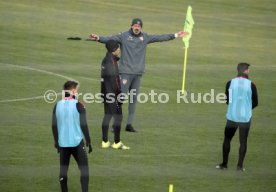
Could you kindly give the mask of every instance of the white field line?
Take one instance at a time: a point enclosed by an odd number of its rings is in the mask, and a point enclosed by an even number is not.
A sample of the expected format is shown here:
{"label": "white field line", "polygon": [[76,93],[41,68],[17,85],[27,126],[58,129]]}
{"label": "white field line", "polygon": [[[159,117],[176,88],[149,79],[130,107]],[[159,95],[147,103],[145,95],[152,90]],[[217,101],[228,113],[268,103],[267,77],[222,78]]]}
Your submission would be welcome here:
{"label": "white field line", "polygon": [[77,81],[78,83],[78,81],[72,78],[71,77],[56,73],[45,70],[35,68],[27,66],[24,66],[12,64],[0,63],[6,65],[10,67],[20,68],[23,69],[30,70],[46,74],[55,76],[63,78],[69,80]]}
{"label": "white field line", "polygon": [[[22,101],[37,100],[42,99],[45,97],[43,96],[33,96],[35,97],[22,98],[14,99],[0,100],[0,103],[6,103],[15,102]],[[56,95],[61,95],[61,93],[59,93]]]}
{"label": "white field line", "polygon": [[[72,78],[71,77],[56,73],[45,70],[33,68],[33,67],[17,65],[12,64],[0,63],[9,67],[12,67],[22,69],[29,70],[37,72],[46,74],[63,78],[69,80],[78,81]],[[37,96],[25,98],[12,99],[0,100],[0,103],[7,103],[12,102],[25,101],[34,100],[43,99],[44,97],[44,95],[40,96]],[[57,95],[61,95],[61,93],[57,93]]]}

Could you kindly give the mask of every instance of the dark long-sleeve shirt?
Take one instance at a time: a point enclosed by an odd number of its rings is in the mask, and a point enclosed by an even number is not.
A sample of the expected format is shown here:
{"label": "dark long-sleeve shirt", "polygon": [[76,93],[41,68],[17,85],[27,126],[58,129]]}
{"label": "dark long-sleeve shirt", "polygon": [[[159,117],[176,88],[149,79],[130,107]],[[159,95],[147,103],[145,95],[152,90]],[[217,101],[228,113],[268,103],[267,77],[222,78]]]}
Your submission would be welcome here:
{"label": "dark long-sleeve shirt", "polygon": [[113,94],[115,98],[114,99],[118,98],[117,97],[121,92],[121,87],[117,61],[119,60],[119,58],[108,52],[102,62],[101,76],[102,80],[101,81],[101,93],[102,93],[104,97],[104,102],[106,99],[106,95],[109,94]]}

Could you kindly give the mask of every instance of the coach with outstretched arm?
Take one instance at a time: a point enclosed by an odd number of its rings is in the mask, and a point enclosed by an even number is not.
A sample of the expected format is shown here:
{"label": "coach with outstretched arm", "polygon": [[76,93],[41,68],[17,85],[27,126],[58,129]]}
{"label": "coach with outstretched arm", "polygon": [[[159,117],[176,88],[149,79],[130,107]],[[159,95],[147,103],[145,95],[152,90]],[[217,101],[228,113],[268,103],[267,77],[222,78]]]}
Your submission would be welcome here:
{"label": "coach with outstretched arm", "polygon": [[119,68],[119,72],[121,79],[122,93],[126,94],[128,92],[133,93],[133,101],[129,100],[128,117],[126,128],[126,131],[132,132],[136,132],[132,125],[134,117],[135,109],[136,104],[140,86],[141,78],[145,70],[145,63],[146,49],[148,44],[156,42],[160,42],[172,40],[178,37],[184,37],[188,33],[181,31],[174,34],[154,35],[150,35],[146,33],[142,32],[143,23],[141,19],[137,18],[132,20],[131,27],[128,31],[120,33],[116,35],[112,36],[99,36],[95,34],[91,34],[89,37],[90,40],[97,41],[101,43],[105,43],[110,40],[114,40],[120,43],[121,47],[121,56]]}

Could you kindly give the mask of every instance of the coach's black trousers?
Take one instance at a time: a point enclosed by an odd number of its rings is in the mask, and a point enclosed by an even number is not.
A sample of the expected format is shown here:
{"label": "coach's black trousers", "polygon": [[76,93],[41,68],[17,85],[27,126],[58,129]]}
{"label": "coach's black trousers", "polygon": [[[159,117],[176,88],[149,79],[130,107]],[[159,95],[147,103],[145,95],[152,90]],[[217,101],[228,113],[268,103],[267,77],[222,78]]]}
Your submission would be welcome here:
{"label": "coach's black trousers", "polygon": [[72,154],[77,163],[81,173],[80,182],[81,182],[82,192],[88,192],[89,175],[89,171],[87,154],[85,150],[84,142],[82,140],[81,143],[76,147],[61,147],[60,150],[60,180],[61,190],[62,192],[66,192],[68,191],[67,180],[67,176],[70,160]]}
{"label": "coach's black trousers", "polygon": [[113,122],[114,136],[114,142],[116,143],[120,142],[120,135],[122,119],[123,119],[122,110],[121,106],[117,101],[110,103],[105,102],[104,105],[104,117],[102,123],[102,140],[105,142],[109,141],[108,140],[108,131],[110,122],[113,116],[114,120]]}
{"label": "coach's black trousers", "polygon": [[224,134],[223,151],[223,165],[227,165],[228,161],[228,158],[230,150],[230,143],[238,127],[239,129],[239,139],[240,143],[239,154],[239,158],[237,166],[242,167],[243,167],[243,163],[247,149],[247,140],[249,132],[250,126],[250,121],[247,123],[239,123],[228,120],[227,121],[225,128]]}

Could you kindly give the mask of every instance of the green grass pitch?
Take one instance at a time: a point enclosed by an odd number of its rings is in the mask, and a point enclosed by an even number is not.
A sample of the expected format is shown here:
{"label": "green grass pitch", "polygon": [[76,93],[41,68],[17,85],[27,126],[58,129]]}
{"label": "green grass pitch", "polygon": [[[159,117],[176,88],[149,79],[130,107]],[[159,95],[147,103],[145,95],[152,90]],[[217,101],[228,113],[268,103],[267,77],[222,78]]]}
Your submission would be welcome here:
{"label": "green grass pitch", "polygon": [[[192,6],[195,23],[193,34],[188,52],[186,88],[188,92],[205,93],[215,88],[215,93],[224,92],[225,83],[237,74],[235,69],[238,62],[244,61],[252,64],[250,78],[256,83],[259,94],[259,105],[254,111],[252,124],[249,136],[248,149],[245,161],[246,172],[241,174],[235,171],[238,151],[238,137],[233,138],[228,171],[215,170],[215,165],[221,161],[221,148],[225,122],[226,104],[208,104],[176,103],[176,90],[181,89],[183,62],[183,42],[179,39],[168,42],[148,45],[146,61],[146,72],[143,77],[141,91],[147,93],[152,89],[159,93],[164,91],[170,95],[170,101],[166,104],[138,104],[134,126],[139,130],[138,134],[129,134],[122,130],[122,141],[132,148],[128,151],[101,150],[100,146],[101,140],[101,122],[103,115],[103,105],[94,103],[86,104],[89,127],[94,147],[93,153],[89,155],[90,175],[89,189],[93,192],[167,192],[170,184],[174,184],[174,192],[262,192],[276,192],[276,133],[275,129],[276,103],[276,53],[276,2],[272,0],[234,0],[230,1],[210,0],[193,1],[169,0],[136,1],[118,0],[114,1],[108,0],[46,0],[2,0],[0,4],[0,126],[0,192],[30,191],[48,192],[59,191],[58,173],[59,169],[59,159],[53,144],[51,129],[51,117],[53,105],[45,102],[41,96],[49,89],[59,92],[67,77],[77,79],[81,84],[79,92],[86,93],[95,93],[99,91],[100,64],[105,52],[103,44],[85,41],[67,41],[67,37],[78,36],[84,39],[92,32],[103,35],[115,34],[129,29],[132,17],[141,17],[144,22],[143,30],[150,34],[172,33],[182,30],[188,4]],[[79,174],[76,164],[72,158],[69,170],[69,188],[73,191],[80,191]],[[37,97],[23,102],[10,100]],[[125,117],[128,105],[123,105]]]}

